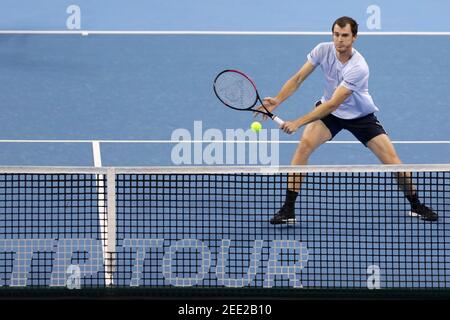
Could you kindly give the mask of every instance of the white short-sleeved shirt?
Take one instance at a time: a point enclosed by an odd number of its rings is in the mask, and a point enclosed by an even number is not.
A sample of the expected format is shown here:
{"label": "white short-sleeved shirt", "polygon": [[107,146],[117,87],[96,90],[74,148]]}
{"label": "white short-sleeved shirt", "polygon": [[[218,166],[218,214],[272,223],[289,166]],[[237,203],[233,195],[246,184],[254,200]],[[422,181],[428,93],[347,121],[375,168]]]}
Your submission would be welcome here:
{"label": "white short-sleeved shirt", "polygon": [[368,90],[369,68],[363,56],[355,49],[353,49],[351,58],[344,64],[339,61],[336,55],[336,50],[333,42],[319,43],[307,56],[308,61],[315,66],[320,65],[325,77],[325,85],[324,94],[320,100],[323,102],[330,100],[334,92],[338,86],[343,86],[352,91],[352,95],[345,100],[332,114],[337,117],[344,119],[353,119],[362,117],[379,110],[375,104]]}

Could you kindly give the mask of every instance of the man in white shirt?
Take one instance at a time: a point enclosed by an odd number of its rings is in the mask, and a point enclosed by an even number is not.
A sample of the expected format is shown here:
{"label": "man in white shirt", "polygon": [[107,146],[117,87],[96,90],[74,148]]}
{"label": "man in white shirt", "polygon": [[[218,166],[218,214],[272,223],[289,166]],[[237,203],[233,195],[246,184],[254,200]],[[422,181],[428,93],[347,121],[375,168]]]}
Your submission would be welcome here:
{"label": "man in white shirt", "polygon": [[[301,139],[291,161],[291,165],[306,165],[310,156],[315,149],[332,138],[342,129],[349,130],[355,137],[375,154],[383,164],[402,164],[387,134],[374,114],[378,109],[368,91],[369,68],[363,56],[353,48],[353,44],[357,37],[358,25],[351,17],[341,17],[334,22],[332,28],[333,42],[321,43],[314,48],[307,56],[307,61],[298,72],[285,83],[277,96],[264,98],[264,103],[267,109],[271,112],[296,91],[307,77],[314,71],[316,67],[320,66],[324,74],[326,82],[324,94],[313,110],[293,121],[286,121],[280,128],[287,133],[295,133],[301,126],[306,126]],[[410,173],[397,173],[397,179],[400,187],[411,205],[411,214],[428,221],[434,221],[438,219],[438,215],[420,202],[411,180]],[[301,184],[301,175],[289,175],[285,203],[278,213],[269,221],[273,224],[295,223],[295,203]]]}

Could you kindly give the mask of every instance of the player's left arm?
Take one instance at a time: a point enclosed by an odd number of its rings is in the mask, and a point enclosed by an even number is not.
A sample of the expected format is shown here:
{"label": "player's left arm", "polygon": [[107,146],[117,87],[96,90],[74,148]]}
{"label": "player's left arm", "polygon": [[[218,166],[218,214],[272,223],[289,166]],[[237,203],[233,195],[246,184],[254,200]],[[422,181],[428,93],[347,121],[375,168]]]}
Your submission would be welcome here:
{"label": "player's left arm", "polygon": [[341,85],[335,90],[331,99],[314,108],[311,112],[295,120],[291,121],[286,121],[280,128],[287,133],[293,133],[297,131],[301,127],[309,123],[313,122],[322,118],[326,116],[335,110],[351,95],[353,91]]}

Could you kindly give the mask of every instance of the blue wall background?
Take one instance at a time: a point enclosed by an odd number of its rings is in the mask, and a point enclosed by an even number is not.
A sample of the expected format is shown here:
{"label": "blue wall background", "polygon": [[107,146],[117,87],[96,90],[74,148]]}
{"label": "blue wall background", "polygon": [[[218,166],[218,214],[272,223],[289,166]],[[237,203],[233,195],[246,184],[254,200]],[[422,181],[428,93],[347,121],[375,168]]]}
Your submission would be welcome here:
{"label": "blue wall background", "polygon": [[[71,1],[61,0],[0,0],[0,30],[67,30],[67,21],[71,14],[66,12],[69,6],[76,5],[81,9],[81,29],[94,30],[188,30],[211,31],[328,31],[330,22],[340,15],[350,15],[359,21],[361,31],[450,31],[449,15],[450,11],[450,1],[444,0],[425,1],[387,0],[349,0],[333,1],[317,0],[313,1],[283,0],[276,1],[270,0],[75,0]],[[366,12],[372,4],[380,8],[380,29],[368,28],[367,21],[371,19],[371,13]]]}

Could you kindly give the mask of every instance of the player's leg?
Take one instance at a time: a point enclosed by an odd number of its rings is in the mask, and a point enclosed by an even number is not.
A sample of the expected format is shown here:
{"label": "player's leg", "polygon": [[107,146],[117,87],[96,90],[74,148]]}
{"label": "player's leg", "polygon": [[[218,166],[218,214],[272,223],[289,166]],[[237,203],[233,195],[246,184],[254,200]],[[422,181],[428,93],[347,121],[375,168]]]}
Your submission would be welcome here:
{"label": "player's leg", "polygon": [[[306,165],[311,154],[321,145],[332,138],[332,134],[327,126],[321,120],[308,124],[305,128],[300,141],[294,153],[291,161],[291,165]],[[295,202],[299,192],[301,185],[302,176],[299,174],[290,174],[288,177],[288,184],[285,201],[282,207],[274,217],[270,221],[271,224],[284,224],[295,223]]]}
{"label": "player's leg", "polygon": [[[369,141],[366,145],[377,157],[383,164],[403,164],[399,157],[392,143],[389,138],[386,134],[380,134]],[[407,197],[411,197],[415,192],[412,182],[411,175],[409,172],[400,172],[396,174],[397,180],[400,188],[404,193]]]}
{"label": "player's leg", "polygon": [[[307,165],[309,159],[311,155],[318,147],[331,139],[332,135],[330,131],[326,125],[321,121],[316,121],[306,126],[300,141],[295,151],[291,160],[291,165]],[[302,178],[300,174],[290,174],[288,180],[288,189],[292,191],[299,192],[301,185],[301,180]]]}
{"label": "player's leg", "polygon": [[[429,208],[422,204],[421,204],[414,186],[410,172],[397,172],[396,176],[399,187],[403,192],[411,205],[411,214],[420,216],[424,220],[433,221],[438,219],[438,215]],[[401,164],[402,162],[398,156],[396,151],[392,143],[386,134],[380,134],[368,141],[366,145],[378,158],[383,164]]]}
{"label": "player's leg", "polygon": [[366,146],[372,151],[383,164],[400,164],[402,163],[394,147],[387,134],[381,134],[376,136],[367,142]]}

